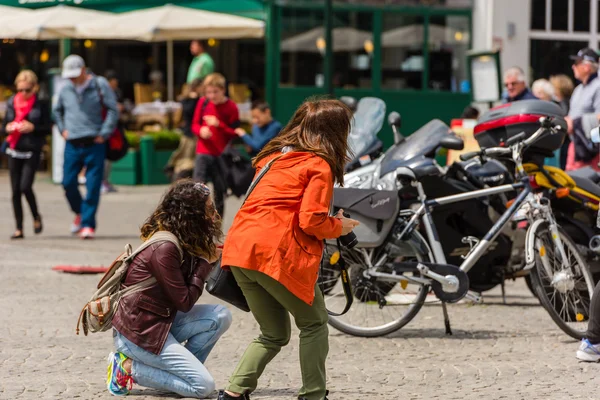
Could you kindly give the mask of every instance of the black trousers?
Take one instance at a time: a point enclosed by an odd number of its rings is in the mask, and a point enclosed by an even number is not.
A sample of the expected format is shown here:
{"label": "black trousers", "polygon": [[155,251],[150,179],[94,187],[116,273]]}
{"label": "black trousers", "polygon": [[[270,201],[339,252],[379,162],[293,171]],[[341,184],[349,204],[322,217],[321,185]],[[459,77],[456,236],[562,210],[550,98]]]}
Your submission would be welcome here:
{"label": "black trousers", "polygon": [[600,344],[600,281],[596,286],[593,293],[590,308],[590,312],[588,324],[588,329],[586,334],[586,338],[593,344]]}
{"label": "black trousers", "polygon": [[195,166],[193,175],[193,179],[205,183],[209,181],[213,183],[215,208],[222,218],[224,214],[224,200],[227,189],[224,173],[221,168],[219,157],[211,156],[212,155],[197,154],[195,160]]}
{"label": "black trousers", "polygon": [[9,156],[8,161],[12,191],[12,201],[17,230],[23,230],[23,211],[21,198],[24,195],[30,207],[34,220],[38,220],[40,216],[38,210],[35,196],[33,190],[33,185],[36,171],[40,161],[40,152],[33,152],[32,158],[26,159],[22,159],[14,158]]}

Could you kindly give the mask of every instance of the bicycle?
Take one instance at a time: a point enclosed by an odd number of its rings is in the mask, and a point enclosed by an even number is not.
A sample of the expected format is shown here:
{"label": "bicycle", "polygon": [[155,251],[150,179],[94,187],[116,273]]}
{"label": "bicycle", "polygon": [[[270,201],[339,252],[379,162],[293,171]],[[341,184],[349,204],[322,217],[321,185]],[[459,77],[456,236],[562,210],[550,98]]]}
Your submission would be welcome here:
{"label": "bicycle", "polygon": [[[548,118],[540,118],[541,127],[529,137],[523,132],[507,140],[503,147],[488,148],[462,155],[463,160],[478,157],[483,159],[510,156],[516,167],[515,183],[432,199],[428,199],[419,178],[419,172],[406,167],[396,169],[396,177],[403,187],[411,186],[417,189],[419,203],[414,209],[400,210],[384,244],[375,248],[357,248],[342,251],[354,289],[355,302],[348,313],[341,317],[330,317],[330,324],[342,332],[356,336],[373,337],[385,335],[400,329],[412,320],[423,306],[430,291],[442,302],[446,332],[452,334],[446,303],[455,303],[466,297],[477,302],[482,301],[477,293],[469,292],[468,271],[493,244],[495,239],[506,225],[516,220],[528,221],[523,274],[530,274],[532,285],[541,304],[561,330],[576,339],[581,339],[587,329],[589,307],[594,287],[591,274],[576,245],[556,222],[549,201],[544,195],[544,188],[537,186],[524,170],[522,156],[524,150],[545,135],[559,133],[562,127]],[[473,237],[466,238],[470,249],[459,267],[448,265],[431,216],[435,208],[443,205],[515,191],[519,194],[481,240]],[[329,309],[336,309],[335,302],[344,298],[339,289],[339,277],[335,271],[335,247],[328,243],[327,253],[333,253],[328,262],[326,256],[319,283],[324,292]],[[396,310],[402,310],[398,318],[392,314]],[[420,232],[418,226],[424,227],[425,237]]]}

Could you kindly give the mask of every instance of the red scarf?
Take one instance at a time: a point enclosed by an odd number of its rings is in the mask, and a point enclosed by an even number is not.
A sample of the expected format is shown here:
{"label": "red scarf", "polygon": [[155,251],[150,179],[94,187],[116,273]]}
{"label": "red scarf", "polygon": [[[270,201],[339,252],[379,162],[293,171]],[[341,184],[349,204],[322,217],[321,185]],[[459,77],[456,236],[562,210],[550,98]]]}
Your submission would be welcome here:
{"label": "red scarf", "polygon": [[[12,122],[20,123],[25,120],[25,119],[32,109],[35,103],[37,97],[34,93],[29,99],[25,99],[22,93],[17,93],[14,98],[13,103],[14,108],[15,112],[15,117]],[[21,134],[20,130],[12,130],[9,134],[7,141],[11,149],[15,148],[20,138]]]}

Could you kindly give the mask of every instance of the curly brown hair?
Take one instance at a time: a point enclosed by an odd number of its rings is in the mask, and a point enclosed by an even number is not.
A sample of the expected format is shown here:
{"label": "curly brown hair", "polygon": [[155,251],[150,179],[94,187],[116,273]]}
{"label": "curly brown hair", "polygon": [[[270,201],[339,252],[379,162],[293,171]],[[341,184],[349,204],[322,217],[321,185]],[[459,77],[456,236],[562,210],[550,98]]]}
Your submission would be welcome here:
{"label": "curly brown hair", "polygon": [[156,209],[145,222],[141,228],[141,239],[145,241],[158,231],[168,231],[177,237],[183,250],[194,256],[212,259],[216,254],[216,242],[222,238],[221,221],[210,198],[210,192],[207,187],[200,183],[185,178],[175,183],[167,192]]}
{"label": "curly brown hair", "polygon": [[254,167],[262,159],[280,151],[287,146],[293,147],[295,151],[311,152],[325,160],[329,165],[337,182],[343,184],[344,166],[350,161],[348,140],[353,114],[349,107],[339,100],[321,99],[313,99],[305,102],[298,108],[288,124],[279,134],[266,145],[253,161]]}

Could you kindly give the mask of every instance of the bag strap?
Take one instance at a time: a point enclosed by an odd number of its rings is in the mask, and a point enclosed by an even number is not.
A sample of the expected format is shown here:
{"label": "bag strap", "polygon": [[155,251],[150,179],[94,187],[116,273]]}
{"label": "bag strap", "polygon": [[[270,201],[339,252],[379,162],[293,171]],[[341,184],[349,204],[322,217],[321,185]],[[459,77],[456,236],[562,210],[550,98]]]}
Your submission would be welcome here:
{"label": "bag strap", "polygon": [[[347,313],[351,307],[354,299],[349,276],[345,261],[342,252],[342,247],[338,238],[337,242],[338,250],[340,257],[338,263],[340,270],[340,277],[342,281],[342,285],[344,293],[346,300],[346,304],[342,312],[338,313],[333,312],[327,309],[327,311],[330,316],[341,316]],[[321,265],[321,271],[323,268],[323,259]]]}
{"label": "bag strap", "polygon": [[[183,260],[183,251],[176,236],[167,231],[160,231],[156,232],[123,261],[130,261],[142,251],[153,244],[166,241],[170,242],[176,245],[180,255],[180,260]],[[157,282],[156,278],[153,276],[147,279],[130,286],[120,291],[120,297],[133,294],[143,290],[151,286]]]}
{"label": "bag strap", "polygon": [[101,90],[98,77],[97,76],[94,80],[94,81],[98,95],[99,96],[102,109],[104,109],[106,108],[104,104],[104,97]]}
{"label": "bag strap", "polygon": [[274,162],[283,156],[284,155],[281,155],[276,157],[270,161],[263,167],[259,173],[252,182],[248,190],[247,191],[246,196],[242,204],[243,205],[246,201],[259,182],[262,178],[268,171],[271,167]]}

